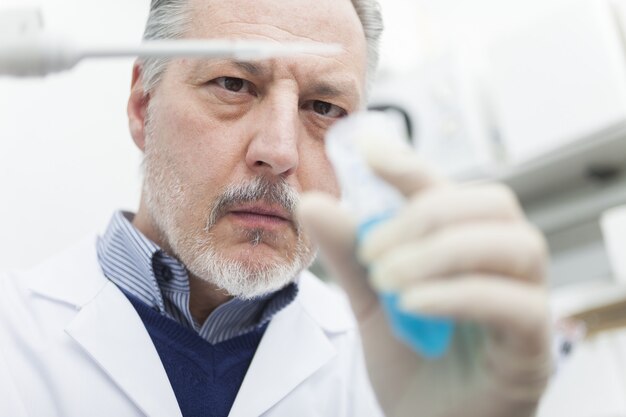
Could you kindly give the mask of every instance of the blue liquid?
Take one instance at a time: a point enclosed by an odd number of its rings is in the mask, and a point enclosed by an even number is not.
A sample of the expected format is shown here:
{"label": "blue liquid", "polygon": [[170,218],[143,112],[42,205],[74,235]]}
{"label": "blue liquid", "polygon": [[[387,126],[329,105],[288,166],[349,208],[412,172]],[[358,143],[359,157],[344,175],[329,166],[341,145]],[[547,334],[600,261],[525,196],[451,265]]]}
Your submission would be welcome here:
{"label": "blue liquid", "polygon": [[[417,314],[407,313],[398,308],[398,295],[391,293],[380,294],[380,301],[386,313],[395,336],[410,347],[421,356],[431,359],[439,358],[445,354],[450,344],[454,331],[454,321],[447,319],[421,316]],[[377,224],[390,218],[394,213],[385,213],[362,224],[358,231],[358,237],[361,241],[371,230]]]}

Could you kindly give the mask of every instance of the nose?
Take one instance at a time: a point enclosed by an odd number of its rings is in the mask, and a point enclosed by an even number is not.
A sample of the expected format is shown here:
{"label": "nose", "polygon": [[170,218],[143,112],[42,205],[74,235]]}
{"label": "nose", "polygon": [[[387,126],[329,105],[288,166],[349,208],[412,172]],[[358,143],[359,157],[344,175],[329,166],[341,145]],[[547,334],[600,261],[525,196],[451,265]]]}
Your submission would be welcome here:
{"label": "nose", "polygon": [[254,136],[249,144],[246,155],[246,163],[248,167],[260,175],[269,175],[286,177],[291,175],[296,171],[299,162],[298,147],[299,115],[298,100],[284,95],[271,99],[260,109]]}

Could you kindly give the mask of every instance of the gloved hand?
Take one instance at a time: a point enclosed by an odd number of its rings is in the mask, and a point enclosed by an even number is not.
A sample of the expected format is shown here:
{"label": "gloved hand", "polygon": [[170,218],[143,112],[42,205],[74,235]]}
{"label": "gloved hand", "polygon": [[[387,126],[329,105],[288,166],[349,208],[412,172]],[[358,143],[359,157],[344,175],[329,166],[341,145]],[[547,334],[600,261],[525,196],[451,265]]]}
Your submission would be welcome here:
{"label": "gloved hand", "polygon": [[[380,403],[388,416],[458,417],[528,417],[533,416],[551,370],[547,297],[544,279],[545,245],[543,238],[525,219],[513,193],[501,185],[456,185],[445,182],[429,172],[414,154],[370,144],[365,156],[376,173],[403,193],[409,202],[394,219],[379,225],[357,248],[355,220],[332,197],[317,193],[304,195],[299,208],[300,220],[320,246],[321,255],[326,267],[346,290],[360,326],[369,376]],[[406,311],[455,319],[457,326],[451,348],[444,358],[432,361],[423,359],[394,337],[372,287],[378,290],[395,291],[400,295],[400,304]]]}

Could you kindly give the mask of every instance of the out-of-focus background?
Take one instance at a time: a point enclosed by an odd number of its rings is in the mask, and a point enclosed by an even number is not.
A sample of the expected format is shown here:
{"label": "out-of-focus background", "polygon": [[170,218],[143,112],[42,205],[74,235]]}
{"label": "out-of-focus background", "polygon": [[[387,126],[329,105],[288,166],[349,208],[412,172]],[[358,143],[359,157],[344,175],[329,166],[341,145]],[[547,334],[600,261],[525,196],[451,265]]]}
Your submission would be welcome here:
{"label": "out-of-focus background", "polygon": [[[461,181],[501,180],[513,187],[531,220],[547,235],[552,257],[549,276],[555,318],[575,315],[585,319],[593,334],[563,359],[542,408],[541,417],[626,417],[626,337],[618,330],[626,321],[626,209],[620,208],[626,201],[626,0],[380,0],[388,29],[383,40],[381,71],[371,96],[371,106],[399,108],[411,122],[415,147],[435,168]],[[141,157],[127,130],[126,106],[133,60],[85,61],[72,71],[42,79],[0,79],[0,270],[28,267],[86,235],[103,230],[115,209],[135,210],[139,198]],[[47,30],[83,42],[139,42],[147,14],[149,0],[39,0],[0,0],[0,8],[31,5],[41,7]]]}
{"label": "out-of-focus background", "polygon": [[[72,71],[39,79],[0,78],[0,246],[0,269],[29,266],[73,243],[84,235],[104,228],[114,210],[121,208],[133,209],[137,207],[140,187],[140,154],[133,143],[127,129],[126,106],[131,79],[132,60],[83,61]],[[149,4],[148,0],[111,0],[106,2],[91,0],[44,0],[39,2],[0,0],[0,7],[41,6],[45,29],[84,43],[114,41],[138,43],[141,39]]]}

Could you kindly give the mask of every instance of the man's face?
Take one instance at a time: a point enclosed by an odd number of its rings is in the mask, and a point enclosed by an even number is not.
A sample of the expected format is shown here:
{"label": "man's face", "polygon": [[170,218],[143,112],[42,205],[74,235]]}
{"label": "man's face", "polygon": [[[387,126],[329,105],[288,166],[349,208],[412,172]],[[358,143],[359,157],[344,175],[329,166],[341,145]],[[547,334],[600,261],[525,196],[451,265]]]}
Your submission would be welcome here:
{"label": "man's face", "polygon": [[[312,260],[309,238],[302,234],[294,219],[293,207],[299,193],[316,189],[338,196],[338,186],[324,151],[324,134],[334,122],[359,108],[363,100],[366,65],[366,43],[361,25],[350,0],[254,0],[230,0],[227,5],[219,1],[190,0],[193,19],[187,38],[230,38],[290,42],[316,41],[342,44],[342,53],[333,57],[305,54],[262,61],[204,60],[185,59],[172,61],[159,84],[148,99],[146,130],[138,142],[144,141],[146,178],[142,208],[150,220],[151,228],[147,234],[183,261],[193,275],[213,283],[233,295],[248,297],[281,288]],[[223,274],[234,274],[241,285],[225,282]]]}

